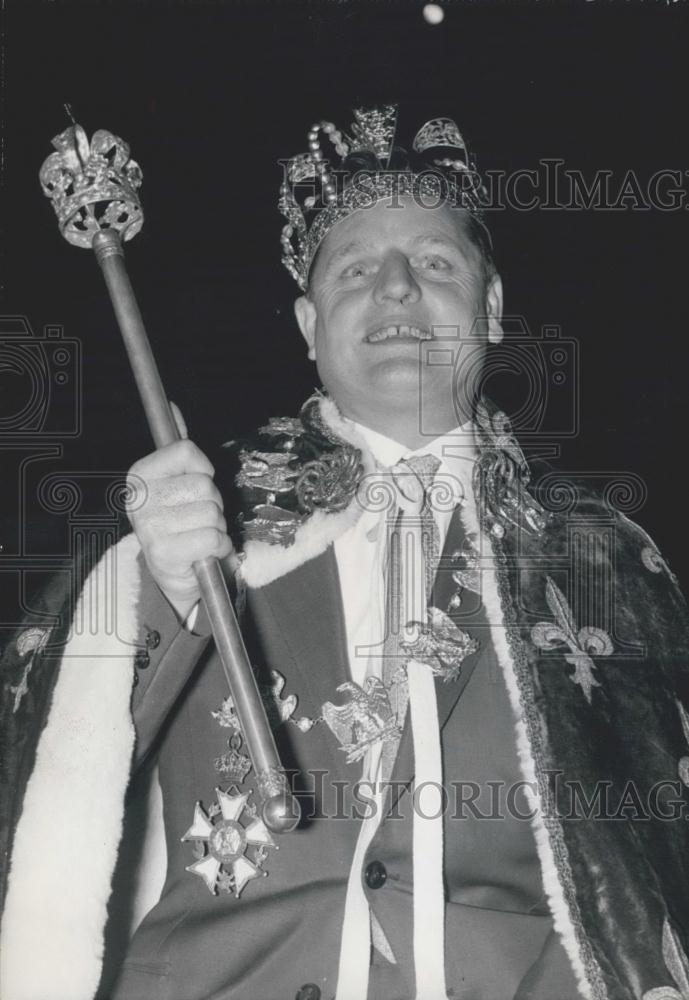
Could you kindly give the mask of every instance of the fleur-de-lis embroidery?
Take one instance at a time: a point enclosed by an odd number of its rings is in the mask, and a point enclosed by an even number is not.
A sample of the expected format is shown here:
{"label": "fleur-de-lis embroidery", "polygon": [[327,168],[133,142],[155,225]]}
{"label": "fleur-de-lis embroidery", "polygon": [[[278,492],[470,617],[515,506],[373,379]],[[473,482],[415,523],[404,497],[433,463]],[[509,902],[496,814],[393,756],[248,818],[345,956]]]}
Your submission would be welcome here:
{"label": "fleur-de-lis embroidery", "polygon": [[647,545],[642,548],[641,553],[641,559],[645,567],[653,573],[659,573],[663,572],[672,579],[676,579],[668,564],[655,546]]}
{"label": "fleur-de-lis embroidery", "polygon": [[546,601],[556,620],[556,624],[545,622],[538,623],[532,628],[531,639],[538,648],[545,650],[552,650],[563,644],[569,647],[570,653],[565,655],[565,660],[576,668],[570,679],[581,688],[588,702],[591,702],[592,688],[600,685],[594,675],[595,666],[590,655],[605,656],[612,654],[613,646],[609,636],[604,630],[590,625],[577,630],[572,612],[564,595],[549,576],[546,579]]}
{"label": "fleur-de-lis embroidery", "polygon": [[663,986],[653,988],[644,992],[642,1000],[689,1000],[689,960],[682,946],[678,936],[670,924],[667,918],[664,919],[662,934],[662,954],[667,968],[677,987]]}
{"label": "fleur-de-lis embroidery", "polygon": [[23,657],[30,653],[25,663],[23,673],[19,684],[15,686],[10,686],[10,691],[15,695],[13,707],[13,713],[17,712],[23,698],[28,692],[28,678],[34,663],[35,656],[45,648],[50,632],[50,628],[30,627],[18,635],[16,641],[17,652]]}

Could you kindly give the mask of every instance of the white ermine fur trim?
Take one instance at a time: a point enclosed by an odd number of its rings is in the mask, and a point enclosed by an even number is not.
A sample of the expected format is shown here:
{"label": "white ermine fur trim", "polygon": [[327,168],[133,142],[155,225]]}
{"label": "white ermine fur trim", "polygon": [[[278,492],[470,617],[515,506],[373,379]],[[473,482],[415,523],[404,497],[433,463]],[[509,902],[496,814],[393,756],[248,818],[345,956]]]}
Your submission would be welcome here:
{"label": "white ermine fur trim", "polygon": [[[317,510],[297,528],[293,542],[288,546],[253,540],[247,542],[245,546],[245,557],[239,570],[247,586],[256,588],[264,586],[324,552],[330,544],[356,523],[364,511],[355,493],[347,508],[336,514],[330,514]],[[319,401],[321,416],[329,428],[339,437],[360,450],[365,475],[373,473],[376,468],[375,461],[366,443],[350,422],[344,419],[331,399],[323,397]]]}
{"label": "white ermine fur trim", "polygon": [[136,557],[140,546],[132,534],[108,550],[89,575],[75,610],[74,623],[86,623],[84,633],[72,632],[62,656],[48,720],[39,740],[35,768],[29,781],[16,834],[3,924],[0,989],[3,1000],[91,1000],[99,983],[108,900],[120,836],[134,737],[130,706],[137,624],[136,615],[140,578]]}
{"label": "white ermine fur trim", "polygon": [[[589,1000],[592,995],[589,981],[576,934],[559,876],[556,861],[541,811],[539,793],[532,794],[532,789],[538,789],[535,763],[528,735],[514,662],[508,643],[503,611],[498,590],[495,558],[490,537],[480,530],[473,492],[469,492],[460,513],[467,533],[475,532],[481,539],[482,568],[481,572],[482,598],[490,626],[495,651],[506,685],[509,699],[515,718],[516,747],[523,778],[527,784],[525,789],[534,813],[532,823],[544,886],[554,924],[573,969],[581,996]],[[485,565],[485,554],[489,557],[489,569]]]}

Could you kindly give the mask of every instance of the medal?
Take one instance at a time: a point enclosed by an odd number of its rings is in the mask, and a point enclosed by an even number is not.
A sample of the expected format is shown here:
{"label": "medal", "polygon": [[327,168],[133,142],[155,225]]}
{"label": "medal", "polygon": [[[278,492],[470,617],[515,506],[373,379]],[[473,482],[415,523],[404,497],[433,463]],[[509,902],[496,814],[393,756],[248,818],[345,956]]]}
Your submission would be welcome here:
{"label": "medal", "polygon": [[[248,802],[251,793],[240,793],[235,789],[225,793],[219,787],[216,791],[217,802],[212,804],[206,813],[199,802],[196,803],[193,823],[180,840],[185,841],[194,841],[197,852],[202,856],[185,870],[201,877],[213,896],[219,891],[231,894],[238,898],[249,881],[268,874],[263,868],[268,846],[278,849],[267,827],[258,816],[255,806]],[[244,819],[250,820],[245,826]]]}
{"label": "medal", "polygon": [[[266,826],[257,814],[256,808],[249,800],[252,792],[240,792],[237,787],[244,782],[252,767],[250,758],[242,752],[243,739],[232,696],[228,696],[218,710],[210,713],[222,728],[233,730],[226,751],[214,760],[214,768],[230,786],[227,791],[216,788],[216,801],[205,811],[200,802],[196,802],[193,823],[180,840],[193,842],[197,860],[184,869],[202,878],[212,895],[222,892],[239,897],[249,881],[268,874],[263,867],[269,847],[278,848]],[[272,670],[269,685],[260,688],[273,728],[291,719],[297,704],[297,696],[281,697],[286,680],[278,671]]]}

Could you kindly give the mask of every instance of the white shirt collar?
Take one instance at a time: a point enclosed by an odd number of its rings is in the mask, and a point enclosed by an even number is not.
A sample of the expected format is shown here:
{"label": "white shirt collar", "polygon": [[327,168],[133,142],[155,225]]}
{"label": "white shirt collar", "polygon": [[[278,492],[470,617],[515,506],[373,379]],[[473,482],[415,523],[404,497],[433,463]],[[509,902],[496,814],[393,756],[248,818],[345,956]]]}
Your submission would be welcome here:
{"label": "white shirt collar", "polygon": [[437,475],[445,475],[449,482],[458,479],[462,486],[456,490],[458,501],[471,487],[473,468],[477,453],[474,437],[473,423],[469,421],[435,438],[429,440],[414,451],[397,441],[360,423],[349,421],[364,440],[375,458],[383,467],[388,468],[397,463],[400,459],[422,454],[432,454],[441,461]]}

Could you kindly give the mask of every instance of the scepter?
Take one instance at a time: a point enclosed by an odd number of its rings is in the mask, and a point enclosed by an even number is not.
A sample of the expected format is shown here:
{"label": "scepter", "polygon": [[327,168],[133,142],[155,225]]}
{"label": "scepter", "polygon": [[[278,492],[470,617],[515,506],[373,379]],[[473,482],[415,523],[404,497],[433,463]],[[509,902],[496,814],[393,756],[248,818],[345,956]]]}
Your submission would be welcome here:
{"label": "scepter", "polygon": [[[73,124],[51,141],[56,150],[44,161],[39,175],[44,194],[51,199],[63,237],[73,245],[93,249],[104,277],[156,448],[161,448],[181,439],[150,345],[124,261],[123,242],[133,239],[143,225],[143,211],[137,192],[142,182],[142,171],[130,155],[128,143],[106,130],[95,131],[89,144],[85,131],[72,119]],[[273,833],[292,831],[301,817],[298,802],[291,795],[218,559],[213,556],[194,563],[194,569],[240,725],[254,769],[264,823]]]}

